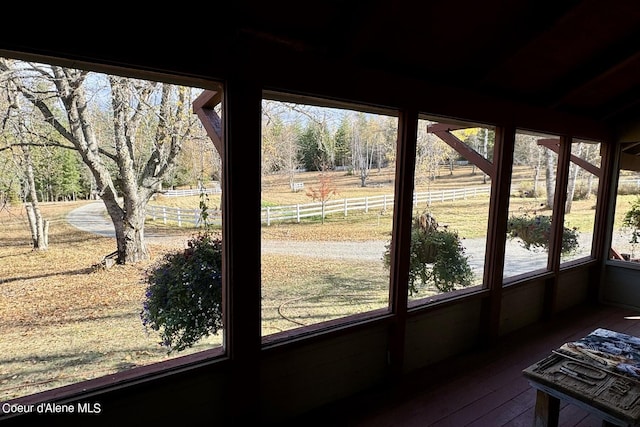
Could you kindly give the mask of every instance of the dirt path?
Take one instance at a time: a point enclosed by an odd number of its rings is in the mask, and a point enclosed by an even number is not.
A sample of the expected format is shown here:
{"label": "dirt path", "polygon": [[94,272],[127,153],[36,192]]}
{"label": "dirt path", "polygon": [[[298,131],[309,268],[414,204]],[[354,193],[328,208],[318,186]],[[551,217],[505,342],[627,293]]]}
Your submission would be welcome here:
{"label": "dirt path", "polygon": [[[331,242],[321,241],[305,242],[274,240],[262,240],[262,253],[277,254],[293,254],[338,259],[381,260],[385,249],[386,241],[347,242]],[[103,202],[95,202],[86,204],[71,211],[67,216],[67,221],[73,226],[84,231],[108,237],[115,237],[115,232],[113,224],[105,214],[105,208]],[[159,244],[166,243],[177,244],[184,241],[184,237],[163,234],[157,233],[147,233],[145,237],[149,243],[155,243]]]}
{"label": "dirt path", "polygon": [[[389,242],[376,240],[360,242],[340,241],[298,241],[276,240],[262,240],[262,252],[266,254],[289,254],[321,258],[372,261],[382,260],[385,247]],[[105,208],[103,202],[92,202],[77,208],[70,212],[67,217],[67,221],[76,228],[89,232],[109,237],[115,237],[114,225],[105,214]],[[517,241],[507,240],[506,246],[507,258],[504,275],[507,277],[540,268],[545,268],[547,254],[543,252],[532,252],[523,248]],[[470,265],[477,274],[481,273],[484,265],[485,239],[464,239],[462,242],[468,256]],[[168,245],[179,247],[184,245],[185,236],[165,234],[161,232],[148,232],[146,238],[149,243]],[[588,241],[588,235],[582,237]]]}

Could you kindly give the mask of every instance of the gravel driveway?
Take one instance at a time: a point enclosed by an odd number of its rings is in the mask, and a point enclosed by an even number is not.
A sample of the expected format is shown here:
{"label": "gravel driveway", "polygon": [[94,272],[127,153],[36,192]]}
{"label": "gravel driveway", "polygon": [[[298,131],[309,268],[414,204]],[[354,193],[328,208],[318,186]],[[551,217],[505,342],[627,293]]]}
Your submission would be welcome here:
{"label": "gravel driveway", "polygon": [[[318,258],[347,259],[370,261],[381,261],[388,242],[375,240],[359,242],[321,241],[306,241],[262,240],[262,251],[266,254],[293,254]],[[110,237],[115,237],[113,224],[105,214],[105,208],[103,202],[92,202],[77,208],[70,212],[67,217],[67,221],[76,228],[99,235]],[[507,277],[545,267],[547,256],[546,252],[532,252],[523,248],[517,241],[507,239],[506,248],[507,257],[504,275]],[[485,248],[486,242],[484,238],[476,239],[463,239],[462,243],[466,250],[471,268],[480,275],[483,269]],[[152,243],[168,243],[179,246],[184,244],[184,238],[179,237],[148,233],[145,238]],[[591,237],[586,234],[581,237],[587,241]]]}

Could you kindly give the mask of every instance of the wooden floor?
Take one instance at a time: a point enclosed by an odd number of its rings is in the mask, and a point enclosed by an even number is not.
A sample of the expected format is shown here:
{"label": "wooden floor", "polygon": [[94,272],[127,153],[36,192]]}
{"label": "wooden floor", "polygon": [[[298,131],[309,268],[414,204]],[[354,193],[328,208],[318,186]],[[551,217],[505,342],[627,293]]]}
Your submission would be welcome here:
{"label": "wooden floor", "polygon": [[[535,400],[535,392],[521,374],[523,369],[545,357],[554,349],[569,341],[575,341],[599,327],[640,336],[640,320],[625,319],[625,316],[636,316],[640,313],[631,310],[612,307],[580,308],[558,316],[551,321],[531,327],[503,339],[491,349],[462,357],[434,369],[413,375],[401,385],[368,392],[350,399],[313,412],[293,421],[290,425],[311,426],[351,426],[356,427],[411,426],[489,426],[532,426]],[[560,426],[601,426],[602,420],[574,406],[561,403]]]}

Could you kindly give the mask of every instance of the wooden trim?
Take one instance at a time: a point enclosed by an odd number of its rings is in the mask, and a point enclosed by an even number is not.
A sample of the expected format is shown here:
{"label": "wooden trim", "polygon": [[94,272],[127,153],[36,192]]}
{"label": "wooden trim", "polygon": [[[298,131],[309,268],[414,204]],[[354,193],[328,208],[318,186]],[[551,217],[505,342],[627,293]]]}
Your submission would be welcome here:
{"label": "wooden trim", "polygon": [[599,259],[605,261],[608,257],[608,248],[605,246],[611,246],[608,237],[608,225],[609,217],[613,218],[615,211],[615,205],[616,193],[612,190],[614,179],[614,174],[619,173],[614,166],[615,153],[616,145],[606,142],[601,142],[601,163],[603,166],[603,172],[599,182],[594,223],[594,235],[592,245],[592,255],[595,259]]}
{"label": "wooden trim", "polygon": [[598,202],[596,207],[594,235],[593,244],[595,248],[593,252],[594,257],[600,261],[600,274],[593,277],[595,283],[593,291],[595,299],[599,302],[603,299],[603,290],[608,267],[611,262],[607,259],[609,252],[607,246],[611,248],[616,202],[617,185],[618,186],[621,156],[622,151],[620,145],[616,145],[612,143],[606,143],[604,147],[601,162],[604,166],[603,177],[599,185],[598,196]]}
{"label": "wooden trim", "polygon": [[225,145],[223,163],[223,271],[227,350],[232,363],[231,382],[229,389],[230,414],[234,425],[255,425],[259,419],[259,366],[261,339],[261,227],[260,216],[261,178],[261,88],[254,82],[241,79],[228,81],[225,88]]}
{"label": "wooden trim", "polygon": [[418,117],[417,110],[405,109],[400,112],[398,123],[397,161],[396,167],[395,190],[396,195],[395,200],[391,250],[390,291],[390,303],[394,317],[390,330],[389,362],[391,369],[392,378],[399,379],[403,371],[406,322],[408,306],[408,290],[409,264],[413,207],[413,193],[415,173],[415,159],[417,139]]}
{"label": "wooden trim", "polygon": [[489,220],[487,232],[486,254],[484,270],[484,282],[490,291],[490,295],[485,304],[483,317],[485,323],[483,327],[487,344],[495,342],[499,336],[505,254],[510,192],[516,131],[513,126],[496,127],[495,132],[494,159],[495,172],[491,180],[491,195],[489,209]]}
{"label": "wooden trim", "polygon": [[337,338],[354,332],[381,327],[391,324],[394,320],[393,315],[386,309],[378,309],[370,312],[362,313],[292,330],[274,334],[263,337],[261,354],[268,354],[285,352],[293,348],[298,348],[329,339]]}
{"label": "wooden trim", "polygon": [[571,136],[562,136],[559,141],[559,152],[556,176],[556,182],[552,214],[551,233],[549,245],[548,270],[552,272],[553,276],[546,281],[543,314],[543,318],[547,319],[555,314],[558,285],[558,276],[560,269],[560,261],[564,227],[564,217],[566,208],[567,192],[572,140]]}

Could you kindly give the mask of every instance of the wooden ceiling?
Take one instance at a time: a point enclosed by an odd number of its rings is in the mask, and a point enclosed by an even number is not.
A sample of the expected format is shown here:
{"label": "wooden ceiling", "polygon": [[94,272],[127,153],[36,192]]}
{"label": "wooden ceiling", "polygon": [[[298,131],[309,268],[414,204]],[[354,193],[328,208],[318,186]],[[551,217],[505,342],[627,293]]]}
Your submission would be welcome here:
{"label": "wooden ceiling", "polygon": [[640,110],[640,4],[635,0],[488,0],[481,1],[429,0],[325,0],[321,2],[239,0],[229,5],[218,7],[213,5],[205,11],[196,7],[179,11],[182,17],[168,22],[165,8],[162,17],[148,17],[142,26],[132,18],[123,23],[116,10],[100,11],[103,22],[108,13],[120,26],[105,28],[95,24],[94,29],[104,28],[100,34],[86,31],[84,38],[51,36],[27,41],[16,37],[0,39],[0,48],[55,55],[62,54],[70,58],[199,74],[206,72],[208,63],[216,62],[220,46],[249,41],[265,50],[308,56],[347,68],[363,68],[454,87],[506,100],[585,117],[613,124],[635,118]]}
{"label": "wooden ceiling", "polygon": [[[565,0],[559,1],[490,0],[480,1],[433,0],[418,2],[412,0],[344,1],[329,0],[306,7],[304,3],[290,2],[276,6],[271,2],[258,2],[244,14],[238,30],[269,42],[327,57],[334,61],[396,73],[484,93],[535,106],[583,115],[598,120],[612,121],[635,113],[640,102],[640,4],[636,1]],[[292,11],[299,17],[293,20],[286,11]]]}

